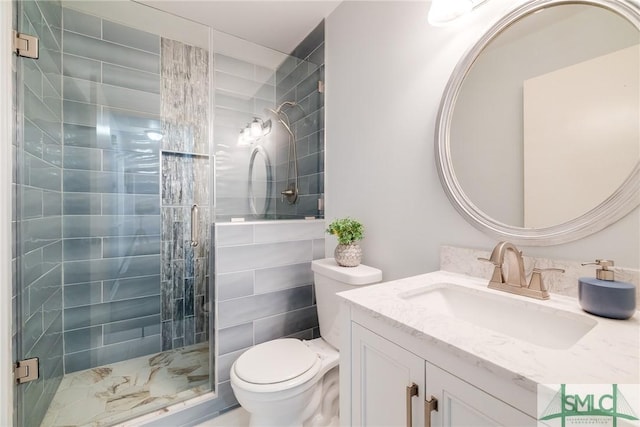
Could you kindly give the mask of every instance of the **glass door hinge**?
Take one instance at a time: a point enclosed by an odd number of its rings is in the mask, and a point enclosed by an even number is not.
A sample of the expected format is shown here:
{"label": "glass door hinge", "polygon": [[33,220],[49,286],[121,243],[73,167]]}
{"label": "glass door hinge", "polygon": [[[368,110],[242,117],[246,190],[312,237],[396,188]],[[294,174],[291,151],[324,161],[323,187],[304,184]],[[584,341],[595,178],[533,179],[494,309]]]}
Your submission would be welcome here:
{"label": "glass door hinge", "polygon": [[21,384],[35,380],[39,378],[39,358],[32,358],[19,361],[14,365],[14,376],[16,384]]}
{"label": "glass door hinge", "polygon": [[14,35],[13,49],[15,53],[19,56],[35,59],[38,59],[39,55],[39,40],[37,37],[25,34],[19,33],[17,31],[13,31]]}

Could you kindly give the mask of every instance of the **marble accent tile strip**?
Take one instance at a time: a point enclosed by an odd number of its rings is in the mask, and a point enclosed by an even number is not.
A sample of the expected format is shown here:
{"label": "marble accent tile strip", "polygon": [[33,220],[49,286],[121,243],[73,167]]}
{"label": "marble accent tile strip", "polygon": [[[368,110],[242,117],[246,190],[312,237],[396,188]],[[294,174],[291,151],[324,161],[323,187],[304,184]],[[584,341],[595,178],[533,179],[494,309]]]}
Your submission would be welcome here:
{"label": "marble accent tile strip", "polygon": [[[161,78],[160,91],[162,126],[164,137],[161,143],[161,166],[162,170],[161,205],[162,228],[161,239],[162,264],[161,269],[161,333],[163,350],[173,349],[207,340],[209,331],[207,305],[209,298],[208,273],[209,239],[209,184],[208,99],[208,51],[172,40],[161,38]],[[191,245],[191,210],[193,205],[198,205],[198,246]]]}

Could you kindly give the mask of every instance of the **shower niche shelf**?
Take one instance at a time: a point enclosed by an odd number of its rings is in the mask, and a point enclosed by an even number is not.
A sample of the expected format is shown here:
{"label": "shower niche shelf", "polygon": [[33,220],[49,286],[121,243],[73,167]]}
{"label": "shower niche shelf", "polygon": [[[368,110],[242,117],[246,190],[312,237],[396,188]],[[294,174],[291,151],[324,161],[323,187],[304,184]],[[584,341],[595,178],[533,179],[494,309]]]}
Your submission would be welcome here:
{"label": "shower niche shelf", "polygon": [[160,151],[162,155],[183,156],[187,156],[204,158],[208,158],[210,154],[204,153],[197,153],[180,151],[170,150],[162,150]]}

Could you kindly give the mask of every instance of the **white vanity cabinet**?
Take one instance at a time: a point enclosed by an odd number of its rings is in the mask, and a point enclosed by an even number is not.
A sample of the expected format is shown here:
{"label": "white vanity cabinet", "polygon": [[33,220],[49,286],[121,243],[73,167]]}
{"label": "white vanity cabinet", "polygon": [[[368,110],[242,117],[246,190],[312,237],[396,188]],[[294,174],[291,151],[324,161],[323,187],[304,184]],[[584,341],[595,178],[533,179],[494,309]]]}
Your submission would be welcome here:
{"label": "white vanity cabinet", "polygon": [[[414,426],[422,426],[424,417],[421,403],[424,399],[425,381],[425,363],[423,359],[363,327],[356,323],[352,323],[352,350],[351,379],[352,388],[351,397],[351,421],[343,420],[343,424],[355,426],[408,426],[407,417],[410,410]],[[417,396],[411,396],[410,388],[414,383],[417,387]]]}
{"label": "white vanity cabinet", "polygon": [[[348,377],[342,377],[341,381],[347,381],[350,386],[343,387],[341,392],[350,392],[348,396],[341,396],[341,424],[353,426],[445,426],[474,427],[503,426],[512,427],[536,425],[536,420],[484,391],[481,385],[473,385],[446,371],[408,350],[388,340],[355,322],[351,322],[350,335],[351,346],[346,353],[350,353],[350,362],[346,370],[341,362],[341,368]],[[437,410],[430,411],[427,401],[437,400]]]}
{"label": "white vanity cabinet", "polygon": [[[558,384],[637,384],[640,377],[640,322],[603,319],[584,314],[575,299],[557,295],[543,302],[486,288],[486,280],[444,271],[430,273],[359,288],[338,294],[342,305],[340,313],[340,421],[343,426],[419,426],[445,426],[468,427],[494,426],[521,427],[536,426],[538,415],[554,402],[539,401],[538,387],[551,384],[551,392]],[[433,396],[438,400],[438,411],[425,418],[425,400]],[[407,396],[407,387],[417,384],[417,396]]]}
{"label": "white vanity cabinet", "polygon": [[536,426],[536,420],[491,395],[436,366],[426,362],[426,394],[428,398],[434,396],[438,401],[438,410],[431,413],[431,426],[463,427],[487,427],[500,426],[513,427]]}

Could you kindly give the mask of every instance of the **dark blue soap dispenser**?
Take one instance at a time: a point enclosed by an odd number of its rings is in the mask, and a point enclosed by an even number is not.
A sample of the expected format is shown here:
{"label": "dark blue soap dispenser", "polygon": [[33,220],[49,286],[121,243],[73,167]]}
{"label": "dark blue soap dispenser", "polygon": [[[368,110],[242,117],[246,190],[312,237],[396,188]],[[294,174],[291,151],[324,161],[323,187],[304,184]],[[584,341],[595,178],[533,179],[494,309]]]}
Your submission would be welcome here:
{"label": "dark blue soap dispenser", "polygon": [[615,319],[628,319],[634,315],[636,307],[636,296],[635,285],[626,282],[616,281],[614,271],[608,268],[614,266],[614,260],[597,260],[594,262],[584,263],[581,265],[597,265],[601,268],[596,269],[596,278],[590,277],[583,277],[579,278],[579,302],[583,310],[589,313],[603,317]]}

